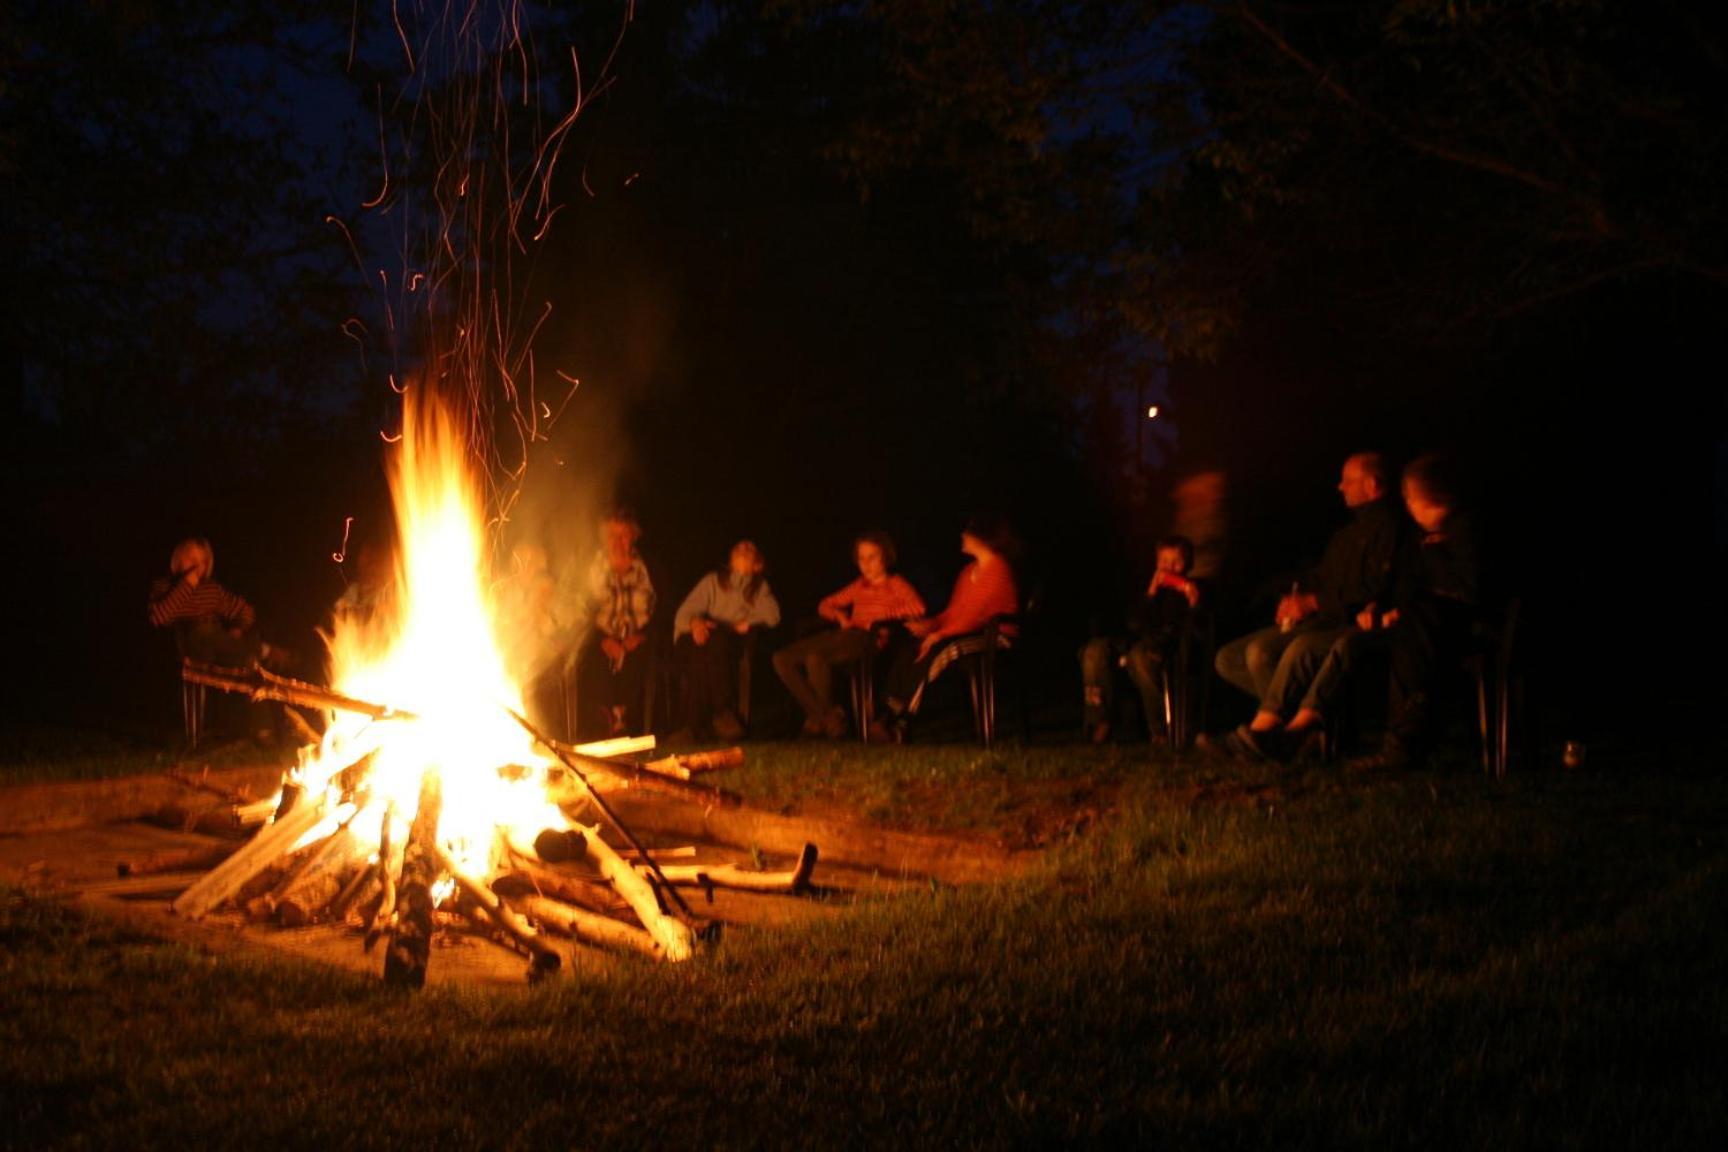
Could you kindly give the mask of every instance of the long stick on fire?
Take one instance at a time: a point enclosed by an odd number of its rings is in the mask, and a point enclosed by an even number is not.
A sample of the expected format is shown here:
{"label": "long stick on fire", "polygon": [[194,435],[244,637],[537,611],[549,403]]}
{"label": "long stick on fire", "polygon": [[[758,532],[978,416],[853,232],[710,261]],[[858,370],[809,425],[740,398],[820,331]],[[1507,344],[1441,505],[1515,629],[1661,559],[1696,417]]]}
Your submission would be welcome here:
{"label": "long stick on fire", "polygon": [[538,742],[552,752],[583,786],[589,797],[615,830],[627,840],[643,863],[658,882],[658,887],[671,897],[685,917],[693,915],[687,904],[667,879],[648,851],[616,815],[577,764],[575,760],[588,758],[555,746],[524,716],[506,706],[506,711]]}

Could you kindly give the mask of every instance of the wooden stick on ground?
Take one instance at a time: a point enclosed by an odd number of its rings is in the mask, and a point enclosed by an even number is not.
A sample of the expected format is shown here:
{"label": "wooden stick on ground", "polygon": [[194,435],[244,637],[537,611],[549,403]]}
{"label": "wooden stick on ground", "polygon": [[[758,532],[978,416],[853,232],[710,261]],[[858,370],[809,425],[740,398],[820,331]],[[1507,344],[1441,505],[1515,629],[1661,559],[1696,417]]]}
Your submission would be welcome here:
{"label": "wooden stick on ground", "polygon": [[530,956],[529,981],[534,982],[559,971],[562,963],[561,956],[544,942],[530,926],[520,920],[518,914],[504,907],[498,896],[483,884],[464,873],[440,847],[438,857],[445,870],[453,876],[461,890],[487,914],[488,918]]}
{"label": "wooden stick on ground", "polygon": [[643,770],[676,779],[687,781],[696,775],[742,764],[745,758],[741,746],[726,749],[682,754],[644,762],[640,766]]}
{"label": "wooden stick on ground", "polygon": [[628,949],[659,958],[664,951],[660,943],[644,929],[543,896],[524,895],[507,897],[507,905],[547,928],[565,933],[580,942],[611,949]]}
{"label": "wooden stick on ground", "polygon": [[689,959],[694,952],[694,934],[689,925],[667,913],[653,884],[600,839],[598,826],[584,829],[586,854],[618,893],[629,903],[644,927],[662,947],[665,959],[676,962]]}
{"label": "wooden stick on ground", "polygon": [[807,843],[802,850],[796,867],[789,871],[773,872],[745,870],[730,864],[717,866],[697,865],[664,865],[661,872],[669,882],[684,887],[718,887],[757,892],[799,894],[807,890],[817,858],[817,846]]}
{"label": "wooden stick on ground", "polygon": [[120,862],[117,866],[118,877],[151,875],[163,872],[213,868],[237,851],[240,847],[232,842],[215,845],[154,852],[144,857]]}

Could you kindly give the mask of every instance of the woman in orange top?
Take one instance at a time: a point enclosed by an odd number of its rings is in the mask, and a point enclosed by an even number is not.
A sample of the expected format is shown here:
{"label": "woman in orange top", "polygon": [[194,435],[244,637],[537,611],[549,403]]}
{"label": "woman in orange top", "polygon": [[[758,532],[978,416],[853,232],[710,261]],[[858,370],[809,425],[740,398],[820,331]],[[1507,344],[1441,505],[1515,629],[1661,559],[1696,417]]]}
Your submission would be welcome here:
{"label": "woman in orange top", "polygon": [[[907,628],[920,641],[915,650],[909,645],[900,652],[888,672],[886,686],[888,716],[881,734],[903,742],[910,718],[918,712],[926,685],[958,658],[983,651],[983,629],[994,618],[1017,614],[1020,603],[1012,562],[1018,543],[1005,521],[992,517],[974,517],[961,533],[961,551],[972,558],[957,578],[948,605],[936,615],[908,621]],[[997,643],[1006,647],[1016,633],[1011,623],[1002,628]]]}

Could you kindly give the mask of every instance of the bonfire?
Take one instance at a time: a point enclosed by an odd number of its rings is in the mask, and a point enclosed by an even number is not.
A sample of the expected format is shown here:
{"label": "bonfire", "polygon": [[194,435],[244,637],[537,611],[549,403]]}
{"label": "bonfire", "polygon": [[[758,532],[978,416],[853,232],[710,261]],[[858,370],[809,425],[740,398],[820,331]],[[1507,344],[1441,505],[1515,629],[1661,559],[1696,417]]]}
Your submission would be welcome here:
{"label": "bonfire", "polygon": [[384,980],[416,987],[424,983],[433,932],[452,917],[484,928],[527,955],[531,980],[560,970],[560,953],[545,937],[551,931],[602,947],[635,949],[674,962],[691,958],[705,929],[676,892],[679,885],[731,884],[761,890],[803,891],[816,857],[812,845],[790,874],[662,865],[615,816],[603,793],[620,782],[689,791],[691,774],[740,760],[738,749],[627,764],[616,758],[653,748],[651,736],[577,747],[553,740],[527,720],[521,687],[532,653],[505,651],[498,638],[508,633],[487,593],[493,586],[484,516],[460,423],[434,398],[409,390],[390,479],[399,536],[396,562],[397,593],[376,615],[338,615],[326,636],[331,661],[328,687],[287,680],[262,671],[194,669],[210,685],[320,710],[327,720],[320,738],[300,749],[278,795],[255,810],[269,821],[252,839],[181,893],[172,906],[182,917],[199,918],[221,907],[294,925],[321,920],[350,921],[362,929],[367,950],[384,941]]}

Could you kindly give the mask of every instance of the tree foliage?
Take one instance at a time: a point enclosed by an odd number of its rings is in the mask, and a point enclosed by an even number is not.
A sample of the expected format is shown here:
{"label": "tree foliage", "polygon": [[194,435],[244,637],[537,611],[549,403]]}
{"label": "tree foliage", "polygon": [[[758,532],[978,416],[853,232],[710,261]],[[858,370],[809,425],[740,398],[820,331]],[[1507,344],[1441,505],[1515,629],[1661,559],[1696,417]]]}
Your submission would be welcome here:
{"label": "tree foliage", "polygon": [[0,256],[14,285],[2,329],[19,397],[34,427],[76,428],[93,442],[137,452],[217,434],[240,442],[263,436],[289,412],[311,415],[330,383],[312,332],[334,336],[350,301],[333,269],[340,254],[322,221],[331,206],[317,166],[330,162],[293,117],[294,79],[333,60],[339,25],[323,25],[268,9],[153,0],[10,4],[0,50],[0,177],[6,184],[7,221]]}

